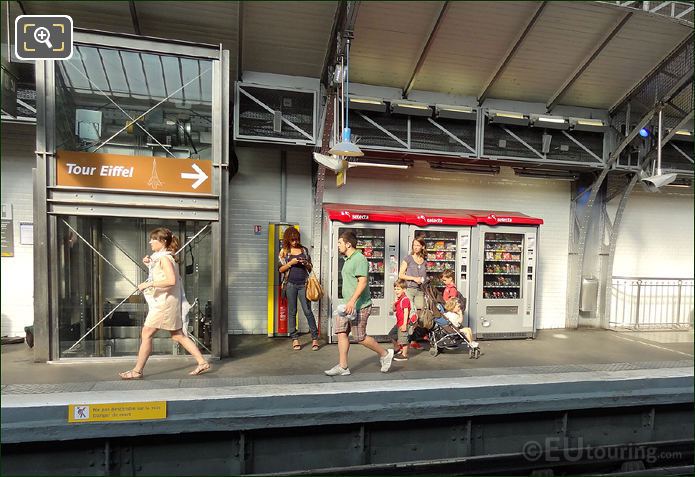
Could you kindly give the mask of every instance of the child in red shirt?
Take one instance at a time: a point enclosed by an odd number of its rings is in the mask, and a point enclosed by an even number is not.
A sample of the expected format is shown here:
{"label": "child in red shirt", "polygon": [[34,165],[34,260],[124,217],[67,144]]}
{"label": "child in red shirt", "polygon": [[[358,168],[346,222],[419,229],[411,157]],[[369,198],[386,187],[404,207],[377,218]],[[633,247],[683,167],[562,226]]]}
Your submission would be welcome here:
{"label": "child in red shirt", "polygon": [[453,271],[448,269],[441,272],[441,279],[446,288],[443,292],[442,298],[445,303],[450,299],[458,297],[458,291],[455,284],[455,279]]}
{"label": "child in red shirt", "polygon": [[396,318],[396,323],[391,330],[388,335],[392,342],[394,347],[394,360],[399,361],[408,361],[408,326],[412,308],[410,301],[405,292],[408,283],[404,280],[400,279],[395,281],[394,288],[396,299],[394,306]]}

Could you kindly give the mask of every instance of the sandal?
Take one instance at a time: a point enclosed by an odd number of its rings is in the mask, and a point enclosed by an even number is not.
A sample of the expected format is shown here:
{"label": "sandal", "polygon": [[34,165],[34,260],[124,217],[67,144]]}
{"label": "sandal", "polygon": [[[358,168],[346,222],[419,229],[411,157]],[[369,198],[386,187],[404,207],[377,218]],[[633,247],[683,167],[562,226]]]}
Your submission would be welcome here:
{"label": "sandal", "polygon": [[292,345],[293,350],[297,351],[300,350],[301,350],[301,345],[299,341],[299,340],[294,339],[296,340],[293,340]]}
{"label": "sandal", "polygon": [[188,374],[194,376],[203,374],[209,371],[210,371],[211,367],[209,363],[205,362],[207,363],[201,364],[200,364],[191,372]]}
{"label": "sandal", "polygon": [[318,340],[313,340],[312,343],[312,351],[318,351],[320,347]]}
{"label": "sandal", "polygon": [[122,380],[138,380],[142,379],[144,375],[142,371],[139,372],[133,369],[128,371],[119,373],[119,377],[120,376]]}

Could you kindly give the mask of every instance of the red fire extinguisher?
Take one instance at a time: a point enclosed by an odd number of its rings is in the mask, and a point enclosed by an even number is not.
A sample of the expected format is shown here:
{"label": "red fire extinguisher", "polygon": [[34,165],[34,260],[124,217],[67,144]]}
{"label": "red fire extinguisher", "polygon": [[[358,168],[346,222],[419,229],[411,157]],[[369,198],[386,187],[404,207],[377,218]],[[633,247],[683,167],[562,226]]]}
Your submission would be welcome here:
{"label": "red fire extinguisher", "polygon": [[288,331],[288,311],[287,298],[282,296],[281,289],[281,285],[278,289],[278,325],[277,334],[286,334]]}

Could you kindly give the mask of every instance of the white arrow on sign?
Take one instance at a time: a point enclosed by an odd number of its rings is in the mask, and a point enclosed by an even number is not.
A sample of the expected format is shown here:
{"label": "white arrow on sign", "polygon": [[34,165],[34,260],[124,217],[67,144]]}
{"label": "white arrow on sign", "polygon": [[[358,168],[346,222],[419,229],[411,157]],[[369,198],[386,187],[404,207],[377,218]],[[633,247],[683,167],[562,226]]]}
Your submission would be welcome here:
{"label": "white arrow on sign", "polygon": [[208,175],[196,164],[191,164],[196,173],[181,173],[181,179],[198,179],[192,185],[192,189],[197,189],[200,185],[208,179]]}

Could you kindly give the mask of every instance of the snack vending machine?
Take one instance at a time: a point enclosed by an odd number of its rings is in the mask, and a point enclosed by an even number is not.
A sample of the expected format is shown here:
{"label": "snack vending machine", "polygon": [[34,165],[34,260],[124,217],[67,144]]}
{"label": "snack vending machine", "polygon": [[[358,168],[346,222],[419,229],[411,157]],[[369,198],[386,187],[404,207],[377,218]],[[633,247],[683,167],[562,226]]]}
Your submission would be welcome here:
{"label": "snack vending machine", "polygon": [[[337,249],[337,240],[343,232],[349,230],[354,232],[358,240],[357,249],[362,253],[369,263],[368,287],[371,295],[372,309],[367,327],[367,334],[374,337],[378,340],[384,340],[395,320],[391,304],[394,300],[393,287],[398,274],[398,224],[359,223],[347,225],[342,223],[333,223],[331,238],[331,286],[330,295],[332,304],[344,303],[349,297],[342,297],[342,277],[341,273],[345,258],[340,255]],[[337,338],[332,332],[333,320],[329,318],[329,342],[337,342]]]}
{"label": "snack vending machine", "polygon": [[[469,252],[471,231],[471,227],[423,227],[411,226],[408,235],[409,240],[404,255],[410,252],[412,241],[417,237],[423,238],[426,246],[426,270],[428,276],[439,292],[443,292],[444,286],[440,278],[443,271],[448,269],[453,270],[457,288],[468,301],[469,297]],[[468,305],[464,311],[464,324],[468,327],[469,315]]]}
{"label": "snack vending machine", "polygon": [[480,225],[474,229],[472,247],[473,261],[476,271],[471,286],[473,298],[470,302],[471,327],[477,339],[534,338],[536,333],[535,314],[535,287],[536,275],[538,226],[500,226]]}

